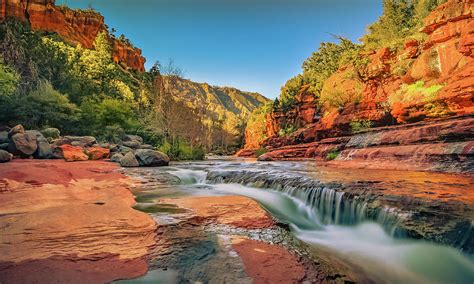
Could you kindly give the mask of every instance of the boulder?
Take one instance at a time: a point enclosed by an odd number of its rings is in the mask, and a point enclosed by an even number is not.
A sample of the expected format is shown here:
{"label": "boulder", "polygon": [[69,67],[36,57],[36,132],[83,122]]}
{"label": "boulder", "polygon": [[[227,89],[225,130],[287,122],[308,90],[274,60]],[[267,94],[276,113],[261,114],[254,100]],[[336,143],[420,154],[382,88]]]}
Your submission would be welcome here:
{"label": "boulder", "polygon": [[110,159],[110,161],[117,163],[120,163],[122,159],[125,156],[120,153],[115,153],[117,154],[112,155]]}
{"label": "boulder", "polygon": [[60,133],[59,129],[55,128],[47,128],[42,130],[41,131],[41,132],[46,139],[48,139],[48,141],[50,141],[54,139],[58,139],[60,137]]}
{"label": "boulder", "polygon": [[58,158],[61,158],[69,162],[76,161],[84,161],[88,160],[88,156],[84,153],[83,148],[82,148],[78,146],[73,146],[68,144],[64,144],[64,145],[59,146],[54,149],[54,156]]}
{"label": "boulder", "polygon": [[119,146],[118,148],[118,152],[125,155],[126,153],[130,152],[134,152],[134,150],[133,149],[126,146]]}
{"label": "boulder", "polygon": [[8,147],[9,143],[3,143],[1,144],[0,145],[0,149],[3,150],[8,151]]}
{"label": "boulder", "polygon": [[142,144],[138,141],[135,140],[131,141],[127,141],[123,142],[123,146],[124,146],[135,149],[139,148],[141,145]]}
{"label": "boulder", "polygon": [[135,157],[136,157],[141,167],[142,166],[166,166],[168,165],[170,160],[168,156],[165,154],[161,152],[153,150],[147,149],[138,149],[135,153]]}
{"label": "boulder", "polygon": [[125,135],[125,137],[123,139],[124,143],[126,141],[136,141],[140,143],[141,144],[143,144],[143,138],[137,135]]}
{"label": "boulder", "polygon": [[12,160],[13,155],[10,153],[6,151],[2,150],[0,150],[0,163],[8,162]]}
{"label": "boulder", "polygon": [[18,155],[24,157],[28,157],[34,154],[38,148],[37,143],[37,139],[36,134],[32,133],[25,133],[23,130],[23,133],[19,132],[11,136],[10,135],[10,140],[8,148],[8,151],[14,155]]}
{"label": "boulder", "polygon": [[102,147],[90,147],[86,149],[86,153],[89,157],[90,160],[98,160],[105,159],[109,158],[110,154],[110,150]]}
{"label": "boulder", "polygon": [[34,157],[40,159],[53,159],[54,157],[53,151],[51,146],[48,141],[45,137],[41,137],[37,139],[37,150],[34,154]]}
{"label": "boulder", "polygon": [[21,125],[16,125],[15,127],[11,128],[9,132],[8,131],[8,136],[9,138],[16,134],[24,134],[25,132],[24,127]]}
{"label": "boulder", "polygon": [[147,144],[142,144],[144,145],[140,145],[139,148],[140,149],[151,149],[151,150],[155,148],[151,145]]}
{"label": "boulder", "polygon": [[64,136],[64,137],[57,139],[53,141],[53,145],[56,147],[67,144],[74,146],[78,146],[84,148],[86,147],[90,147],[97,143],[96,138],[91,136]]}
{"label": "boulder", "polygon": [[267,154],[264,154],[260,156],[259,156],[257,160],[260,161],[274,161],[274,159],[269,153],[265,153]]}
{"label": "boulder", "polygon": [[1,131],[0,134],[0,144],[8,143],[9,141],[8,132],[6,131]]}
{"label": "boulder", "polygon": [[133,153],[134,152],[127,152],[120,161],[120,165],[123,167],[136,167],[140,166],[140,165],[137,159]]}

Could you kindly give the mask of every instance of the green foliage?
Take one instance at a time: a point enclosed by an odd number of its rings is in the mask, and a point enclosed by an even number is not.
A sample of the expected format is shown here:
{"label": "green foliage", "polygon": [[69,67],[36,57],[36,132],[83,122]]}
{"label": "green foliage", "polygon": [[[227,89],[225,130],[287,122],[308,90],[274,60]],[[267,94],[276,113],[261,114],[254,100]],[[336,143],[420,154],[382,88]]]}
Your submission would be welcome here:
{"label": "green foliage", "polygon": [[282,137],[282,136],[286,136],[291,134],[297,130],[298,128],[296,126],[292,125],[286,125],[285,127],[279,130],[278,134]]}
{"label": "green foliage", "polygon": [[373,124],[371,120],[354,120],[350,122],[350,126],[352,130],[352,133],[357,133],[364,132],[370,129],[370,127],[371,129]]}
{"label": "green foliage", "polygon": [[368,33],[361,39],[367,49],[376,49],[380,47],[394,47],[398,48],[402,46],[404,41],[408,38],[413,36],[417,36],[419,28],[422,27],[423,20],[429,13],[431,11],[440,4],[446,2],[445,0],[383,0],[383,14],[378,20],[378,21],[368,27]]}
{"label": "green foliage", "polygon": [[1,58],[0,59],[0,96],[10,96],[14,94],[18,86],[20,77],[19,76],[15,70],[3,64]]}
{"label": "green foliage", "polygon": [[333,150],[335,151],[329,151],[331,152],[327,153],[326,158],[326,160],[333,160],[337,158],[340,153],[341,152],[337,151]]}
{"label": "green foliage", "polygon": [[412,84],[406,85],[408,84],[403,84],[398,91],[392,94],[388,99],[389,103],[393,106],[396,103],[405,103],[409,102],[414,103],[427,103],[432,101],[436,99],[437,94],[444,85],[437,84],[426,87],[424,81],[420,80]]}
{"label": "green foliage", "polygon": [[159,148],[159,150],[166,154],[173,160],[203,160],[205,157],[205,150],[201,147],[193,147],[183,140],[179,140],[181,141],[176,141],[176,143],[172,144],[166,140]]}
{"label": "green foliage", "polygon": [[257,158],[266,153],[267,151],[265,148],[261,147],[255,151],[255,154],[256,158]]}
{"label": "green foliage", "polygon": [[121,141],[122,141],[126,134],[125,130],[118,124],[114,124],[112,125],[107,125],[101,132],[100,130],[100,135],[97,137],[101,140],[113,143],[117,143],[117,144]]}
{"label": "green foliage", "polygon": [[78,117],[78,110],[76,106],[70,102],[67,96],[53,89],[51,85],[47,82],[40,82],[37,88],[24,96],[14,96],[9,98],[2,106],[0,113],[7,116],[8,120],[21,124],[28,128],[38,129],[47,126],[53,126],[66,129],[77,121]]}

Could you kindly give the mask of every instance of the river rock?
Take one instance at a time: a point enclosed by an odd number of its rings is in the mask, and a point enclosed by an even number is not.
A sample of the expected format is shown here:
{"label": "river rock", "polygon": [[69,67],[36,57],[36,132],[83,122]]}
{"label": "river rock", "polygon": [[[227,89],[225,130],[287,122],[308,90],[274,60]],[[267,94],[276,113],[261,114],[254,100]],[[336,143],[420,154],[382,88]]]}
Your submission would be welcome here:
{"label": "river rock", "polygon": [[8,162],[12,160],[13,155],[10,153],[4,150],[0,150],[0,163]]}
{"label": "river rock", "polygon": [[135,140],[131,141],[127,141],[123,142],[123,146],[124,146],[135,149],[139,148],[141,146],[140,142],[139,142]]}
{"label": "river rock", "polygon": [[78,146],[83,148],[86,147],[90,147],[97,143],[96,138],[92,136],[64,136],[64,137],[57,139],[53,141],[53,145],[57,147],[62,145],[69,144],[73,146]]}
{"label": "river rock", "polygon": [[3,143],[1,144],[0,145],[0,149],[3,150],[8,151],[8,147],[9,143]]}
{"label": "river rock", "polygon": [[33,133],[25,133],[23,130],[23,133],[19,132],[10,137],[10,143],[9,141],[8,151],[14,155],[18,155],[23,157],[27,157],[33,155],[38,148],[37,143],[37,136]]}
{"label": "river rock", "polygon": [[140,144],[143,144],[143,138],[137,135],[125,135],[124,140],[123,138],[124,143],[126,141],[136,141]]}
{"label": "river rock", "polygon": [[53,151],[51,146],[48,141],[45,137],[39,137],[37,140],[37,150],[34,155],[35,158],[42,159],[50,159],[54,158]]}
{"label": "river rock", "polygon": [[86,153],[89,157],[90,160],[98,160],[105,159],[109,158],[110,154],[110,150],[102,147],[90,147],[86,149]]}
{"label": "river rock", "polygon": [[153,150],[155,148],[151,145],[147,144],[142,144],[144,145],[140,145],[139,148],[140,149],[149,149]]}
{"label": "river rock", "polygon": [[84,161],[88,160],[88,156],[84,153],[84,149],[78,146],[73,146],[68,144],[64,144],[64,145],[59,146],[54,149],[54,156],[58,158],[61,158],[69,162],[76,161]]}
{"label": "river rock", "polygon": [[120,165],[123,167],[138,167],[140,166],[139,162],[133,153],[134,152],[127,152],[120,161]]}
{"label": "river rock", "polygon": [[110,161],[117,163],[120,163],[122,159],[125,156],[120,153],[115,153],[117,154],[112,155],[110,159]]}
{"label": "river rock", "polygon": [[58,139],[60,137],[60,133],[59,129],[55,128],[48,128],[41,130],[41,132],[45,138],[47,138],[50,142],[53,139]]}
{"label": "river rock", "polygon": [[9,132],[8,131],[8,136],[9,138],[16,134],[24,134],[25,132],[25,130],[23,126],[21,125],[16,125],[15,127],[11,128]]}
{"label": "river rock", "polygon": [[126,146],[119,146],[118,148],[118,152],[124,155],[129,152],[133,152],[135,151],[131,148]]}
{"label": "river rock", "polygon": [[6,131],[1,131],[0,134],[0,144],[8,143],[9,141],[8,132]]}
{"label": "river rock", "polygon": [[135,155],[141,167],[142,166],[166,166],[168,165],[170,160],[168,156],[165,154],[161,152],[153,150],[147,149],[140,149],[136,150]]}

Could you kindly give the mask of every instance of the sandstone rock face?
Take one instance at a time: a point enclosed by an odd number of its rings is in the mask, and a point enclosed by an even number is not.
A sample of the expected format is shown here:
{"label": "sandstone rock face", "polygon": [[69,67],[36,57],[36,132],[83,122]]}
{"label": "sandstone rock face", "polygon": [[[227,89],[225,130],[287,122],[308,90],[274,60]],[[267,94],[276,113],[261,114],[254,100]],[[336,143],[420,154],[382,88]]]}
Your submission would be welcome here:
{"label": "sandstone rock face", "polygon": [[[474,112],[474,2],[470,0],[449,0],[430,13],[425,20],[423,31],[427,36],[426,41],[407,40],[404,45],[404,49],[396,53],[386,47],[363,54],[370,60],[363,73],[357,73],[348,66],[344,66],[325,81],[321,94],[333,100],[341,93],[346,97],[357,97],[357,103],[346,103],[344,107],[338,107],[324,105],[320,108],[314,104],[301,109],[301,96],[307,96],[308,87],[304,86],[296,98],[296,104],[292,109],[285,111],[276,111],[266,115],[266,140],[257,145],[252,141],[245,146],[246,151],[265,147],[269,152],[260,158],[268,160],[309,158],[323,159],[332,151],[346,151],[347,149],[376,147],[382,145],[417,145],[431,143],[472,141],[472,116]],[[435,159],[450,159],[448,153],[433,155],[421,151],[418,146],[399,151],[411,151],[427,158],[419,158],[426,163],[422,168],[430,168],[427,164],[433,165]],[[406,88],[411,85],[425,96],[428,88],[436,87],[438,91],[429,99],[411,99]],[[452,155],[459,158],[455,162],[459,170],[466,169],[459,164],[468,165],[471,157],[463,151],[454,151]],[[358,131],[353,128],[353,123],[368,122],[371,129],[368,133],[353,135]],[[292,125],[300,128],[289,135],[280,136],[279,131],[288,125]],[[336,137],[349,137],[350,143],[326,143]],[[363,154],[359,150],[354,152],[360,153],[358,160],[369,159],[376,156]],[[312,114],[313,120],[299,118],[308,118]],[[238,154],[244,155],[248,152],[243,151]],[[411,159],[407,153],[404,159]]]}
{"label": "sandstone rock face", "polygon": [[6,151],[2,150],[0,150],[0,163],[10,162],[12,160],[13,156],[13,155]]}
{"label": "sandstone rock face", "polygon": [[[3,0],[0,4],[0,23],[9,18],[13,18],[30,24],[33,30],[37,30],[53,32],[57,33],[67,41],[74,44],[80,44],[87,48],[92,48],[94,40],[99,32],[106,31],[103,16],[98,13],[91,11],[79,11],[70,9],[66,7],[59,7],[55,6],[55,0]],[[124,66],[143,72],[144,68],[145,59],[141,54],[141,50],[137,48],[130,46],[114,38],[110,37],[113,49],[113,58],[115,62]]]}
{"label": "sandstone rock face", "polygon": [[73,146],[68,144],[64,144],[64,145],[59,146],[54,149],[54,153],[55,157],[62,159],[63,159],[69,162],[80,161],[87,161],[89,158],[84,152],[83,148],[78,146]]}
{"label": "sandstone rock face", "polygon": [[90,147],[86,149],[86,153],[89,157],[90,160],[100,160],[109,158],[110,154],[110,150],[105,148],[99,147]]}
{"label": "sandstone rock face", "polygon": [[140,166],[139,162],[135,156],[133,152],[127,152],[120,160],[120,165],[123,167],[138,167]]}
{"label": "sandstone rock face", "polygon": [[142,166],[166,166],[168,165],[170,160],[168,156],[165,154],[161,152],[153,150],[145,149],[138,149],[135,153],[135,157],[136,157],[141,167]]}

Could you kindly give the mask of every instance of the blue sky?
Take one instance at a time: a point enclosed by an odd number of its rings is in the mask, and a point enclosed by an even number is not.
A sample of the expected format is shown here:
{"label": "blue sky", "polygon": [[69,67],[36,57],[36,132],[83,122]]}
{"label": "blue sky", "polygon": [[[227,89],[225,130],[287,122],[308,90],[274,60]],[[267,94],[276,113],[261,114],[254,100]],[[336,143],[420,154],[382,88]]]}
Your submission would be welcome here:
{"label": "blue sky", "polygon": [[69,7],[80,8],[92,7],[105,15],[105,23],[117,30],[117,35],[124,34],[138,47],[142,49],[144,55],[147,59],[147,69],[157,60],[164,63],[170,58],[185,71],[185,77],[198,82],[207,82],[212,85],[221,85],[232,86],[247,91],[256,91],[270,98],[278,96],[281,86],[291,77],[299,73],[303,61],[318,47],[320,42],[333,40],[331,34],[341,35],[356,41],[363,35],[367,26],[378,18],[382,11],[381,0],[133,0],[58,0],[57,4],[66,3]]}

